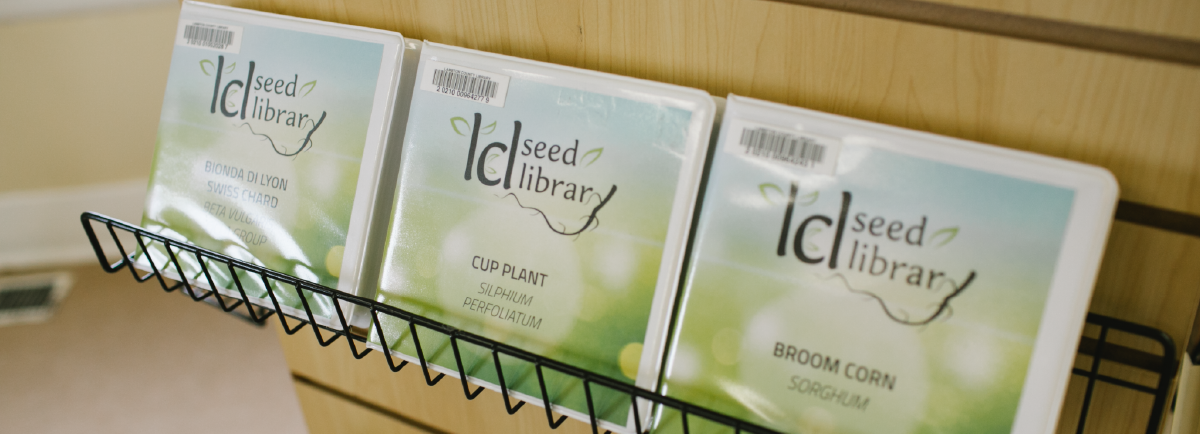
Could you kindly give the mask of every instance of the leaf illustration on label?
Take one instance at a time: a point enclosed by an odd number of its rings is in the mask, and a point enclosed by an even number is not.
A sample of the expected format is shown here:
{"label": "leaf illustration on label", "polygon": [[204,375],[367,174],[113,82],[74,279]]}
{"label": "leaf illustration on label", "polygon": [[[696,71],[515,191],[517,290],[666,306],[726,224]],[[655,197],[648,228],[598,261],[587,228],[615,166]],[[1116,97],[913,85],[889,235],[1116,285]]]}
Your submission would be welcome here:
{"label": "leaf illustration on label", "polygon": [[819,196],[819,191],[815,191],[811,193],[800,197],[796,200],[798,205],[805,206],[815,203]]}
{"label": "leaf illustration on label", "polygon": [[948,227],[939,230],[933,233],[930,238],[930,243],[933,245],[939,236],[944,238],[940,243],[936,244],[936,247],[940,247],[946,245],[956,237],[959,229],[958,227]]}
{"label": "leaf illustration on label", "polygon": [[777,203],[771,199],[771,195],[768,194],[768,190],[773,190],[781,197],[784,195],[780,187],[774,184],[770,183],[761,183],[758,187],[761,194],[764,200],[773,205]]}
{"label": "leaf illustration on label", "polygon": [[[805,239],[811,239],[811,237],[821,232],[822,232],[822,228],[818,226],[808,227],[805,233]],[[805,242],[805,250],[814,253],[820,251],[820,247],[814,243],[810,242]]]}
{"label": "leaf illustration on label", "polygon": [[[208,69],[208,67],[216,68],[212,61],[205,59],[199,62],[201,68],[203,73],[207,76],[212,76]],[[206,66],[207,63],[207,68]]]}
{"label": "leaf illustration on label", "polygon": [[[590,150],[583,155],[580,159],[587,161],[587,162],[584,167],[589,166],[599,159],[602,153],[603,149],[601,146],[601,148],[597,148]],[[587,160],[588,156],[594,154],[594,155],[590,161]]]}
{"label": "leaf illustration on label", "polygon": [[[314,88],[315,90],[316,80],[314,80],[304,84],[300,87],[299,91],[304,91],[303,97],[308,95]],[[306,87],[309,90],[305,91]]]}
{"label": "leaf illustration on label", "polygon": [[229,66],[225,68],[224,73],[229,74],[227,73],[231,73],[235,70],[236,64],[236,62],[232,62]]}
{"label": "leaf illustration on label", "polygon": [[466,136],[457,126],[456,121],[461,121],[464,125],[464,129],[468,128],[470,124],[465,118],[461,117],[454,117],[450,119],[451,125],[454,130],[457,134],[461,136]]}
{"label": "leaf illustration on label", "polygon": [[[237,107],[233,100],[235,99],[231,98],[229,99],[228,99],[226,104],[228,108],[232,109]],[[229,96],[233,96],[235,94],[240,90],[236,88],[232,88],[228,93]]]}
{"label": "leaf illustration on label", "polygon": [[497,123],[498,122],[494,121],[492,123],[484,127],[483,128],[481,132],[482,134],[486,135],[491,133],[495,130]]}
{"label": "leaf illustration on label", "polygon": [[[485,165],[486,164],[490,164],[492,160],[493,160],[498,157],[499,157],[499,154],[492,154],[487,157]],[[489,174],[493,174],[497,173],[497,171],[489,165],[489,166],[486,167],[486,172]]]}

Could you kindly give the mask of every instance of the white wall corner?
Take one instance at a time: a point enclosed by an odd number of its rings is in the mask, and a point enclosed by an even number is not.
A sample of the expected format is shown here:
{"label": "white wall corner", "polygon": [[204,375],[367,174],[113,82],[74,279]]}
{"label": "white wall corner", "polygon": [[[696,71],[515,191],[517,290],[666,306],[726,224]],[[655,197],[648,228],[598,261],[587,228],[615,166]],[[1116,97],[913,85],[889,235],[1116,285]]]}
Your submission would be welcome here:
{"label": "white wall corner", "polygon": [[0,193],[0,269],[45,267],[71,265],[97,261],[80,220],[80,215],[85,211],[92,211],[137,225],[140,221],[148,180],[142,179],[113,183],[64,188]]}

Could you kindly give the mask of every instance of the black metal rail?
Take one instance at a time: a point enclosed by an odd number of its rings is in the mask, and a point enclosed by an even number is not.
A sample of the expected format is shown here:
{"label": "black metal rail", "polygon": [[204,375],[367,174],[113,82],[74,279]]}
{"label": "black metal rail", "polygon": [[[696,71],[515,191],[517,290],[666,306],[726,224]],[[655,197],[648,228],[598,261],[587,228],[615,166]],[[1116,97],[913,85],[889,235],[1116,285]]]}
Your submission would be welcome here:
{"label": "black metal rail", "polygon": [[[392,306],[342,292],[192,245],[179,242],[113,218],[85,211],[81,216],[81,223],[105,272],[115,273],[124,268],[140,283],[154,278],[165,292],[181,291],[196,301],[203,301],[261,325],[274,314],[287,334],[295,334],[309,324],[319,344],[327,347],[344,336],[353,357],[359,360],[374,350],[367,347],[367,337],[352,332],[341,302],[369,310],[389,369],[395,373],[410,363],[393,355],[380,324],[380,318],[391,318],[407,323],[426,384],[432,386],[441,381],[446,374],[432,375],[418,333],[418,327],[448,338],[457,364],[457,371],[466,399],[472,400],[482,392],[483,386],[472,391],[460,353],[459,342],[466,342],[491,352],[501,392],[508,414],[515,414],[526,403],[519,400],[513,405],[500,361],[502,354],[534,365],[548,424],[552,429],[561,425],[568,416],[555,416],[547,390],[544,372],[548,370],[582,381],[593,433],[599,433],[600,427],[593,400],[593,384],[627,395],[632,405],[636,432],[646,432],[649,427],[643,427],[639,404],[648,403],[679,411],[683,433],[689,433],[689,417],[696,417],[730,428],[735,433],[778,433],[773,430],[708,409],[637,387],[631,384],[548,358],[456,328]],[[1090,313],[1086,321],[1101,326],[1099,339],[1083,337],[1079,352],[1093,356],[1091,370],[1074,369],[1073,373],[1089,378],[1077,431],[1082,433],[1086,423],[1095,382],[1099,381],[1155,395],[1147,433],[1157,433],[1177,366],[1175,345],[1168,335],[1156,329]],[[211,290],[194,286],[185,279],[177,280],[164,276],[162,267],[173,267],[175,276],[185,275],[178,259],[179,255],[193,255],[210,288],[217,288],[205,260],[227,267],[240,297],[230,297]],[[1100,374],[1102,359],[1156,373],[1159,377],[1156,386],[1152,387]],[[1147,353],[1107,342],[1110,328],[1145,337],[1161,344],[1163,355]],[[267,307],[251,304],[236,270],[260,276],[271,304]],[[294,288],[303,305],[304,316],[285,314],[270,281]],[[314,294],[332,299],[337,321],[333,327],[319,324],[307,301]],[[169,258],[166,264],[157,264],[149,254],[145,258],[151,271],[143,276],[132,266],[136,252],[148,250],[146,245],[157,242],[164,248]],[[103,227],[122,259],[110,264],[95,227]],[[135,239],[137,250],[129,251],[117,233],[122,232]]]}

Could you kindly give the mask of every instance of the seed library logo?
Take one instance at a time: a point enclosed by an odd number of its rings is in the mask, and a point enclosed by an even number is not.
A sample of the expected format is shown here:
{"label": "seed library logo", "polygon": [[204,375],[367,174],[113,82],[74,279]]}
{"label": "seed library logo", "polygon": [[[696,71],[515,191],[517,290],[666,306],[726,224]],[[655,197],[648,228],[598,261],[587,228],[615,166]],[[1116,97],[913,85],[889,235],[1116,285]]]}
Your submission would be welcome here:
{"label": "seed library logo", "polygon": [[[778,257],[792,256],[806,266],[824,266],[833,273],[818,277],[839,282],[852,292],[865,295],[878,302],[885,314],[891,319],[904,325],[923,326],[952,313],[950,302],[964,292],[977,279],[976,270],[963,271],[924,262],[924,251],[946,248],[959,234],[960,226],[949,226],[928,232],[931,218],[926,215],[906,220],[870,213],[853,205],[853,192],[842,190],[837,217],[816,213],[804,214],[803,209],[815,205],[821,197],[819,190],[801,194],[799,184],[793,182],[785,195],[781,186],[771,183],[759,184],[758,189],[765,201],[772,206],[785,205],[779,239],[774,251]],[[832,238],[821,233],[833,230]]]}
{"label": "seed library logo", "polygon": [[514,201],[517,206],[533,211],[535,216],[540,217],[552,232],[566,236],[576,236],[599,225],[599,212],[611,201],[618,189],[616,184],[608,186],[586,183],[573,177],[597,163],[603,154],[603,147],[582,150],[579,138],[569,145],[551,143],[530,138],[522,138],[522,122],[514,119],[511,142],[507,143],[495,141],[485,145],[480,145],[480,136],[486,136],[496,132],[498,120],[485,125],[481,113],[474,113],[472,122],[463,117],[452,117],[449,124],[456,135],[470,138],[463,178],[467,181],[475,180],[486,186],[503,188],[507,192],[497,196]]}
{"label": "seed library logo", "polygon": [[198,62],[202,73],[213,78],[213,90],[209,111],[213,114],[219,113],[225,117],[246,121],[235,125],[268,142],[274,151],[281,156],[292,157],[314,147],[313,136],[326,120],[327,112],[302,112],[294,107],[301,105],[298,100],[306,97],[316,89],[317,81],[313,80],[302,83],[298,72],[281,78],[255,74],[257,62],[249,60],[244,82],[237,72],[237,62],[232,61],[226,66],[225,55],[219,55],[215,63],[207,58]]}

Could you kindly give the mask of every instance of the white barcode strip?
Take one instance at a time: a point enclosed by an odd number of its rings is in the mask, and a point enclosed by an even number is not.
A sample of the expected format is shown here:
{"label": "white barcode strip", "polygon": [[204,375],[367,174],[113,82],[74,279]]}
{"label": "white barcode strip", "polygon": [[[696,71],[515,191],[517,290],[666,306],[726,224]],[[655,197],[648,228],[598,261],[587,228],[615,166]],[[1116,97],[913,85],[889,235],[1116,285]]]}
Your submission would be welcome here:
{"label": "white barcode strip", "polygon": [[508,94],[510,77],[504,74],[493,71],[480,70],[442,62],[424,57],[421,61],[422,68],[419,89],[455,98],[468,100],[496,107],[504,107]]}
{"label": "white barcode strip", "polygon": [[452,69],[439,69],[434,71],[433,82],[434,86],[445,88],[459,92],[466,95],[459,95],[470,98],[477,98],[482,97],[495,98],[497,93],[498,83],[487,77],[468,72]]}
{"label": "white barcode strip", "polygon": [[184,36],[190,46],[191,45],[214,48],[223,50],[233,43],[234,39],[234,32],[227,30],[191,25],[185,25]]}
{"label": "white barcode strip", "polygon": [[765,128],[743,128],[739,144],[745,147],[744,153],[773,160],[786,162],[803,167],[810,168],[825,161],[826,146],[819,144],[812,138],[790,134]]}

